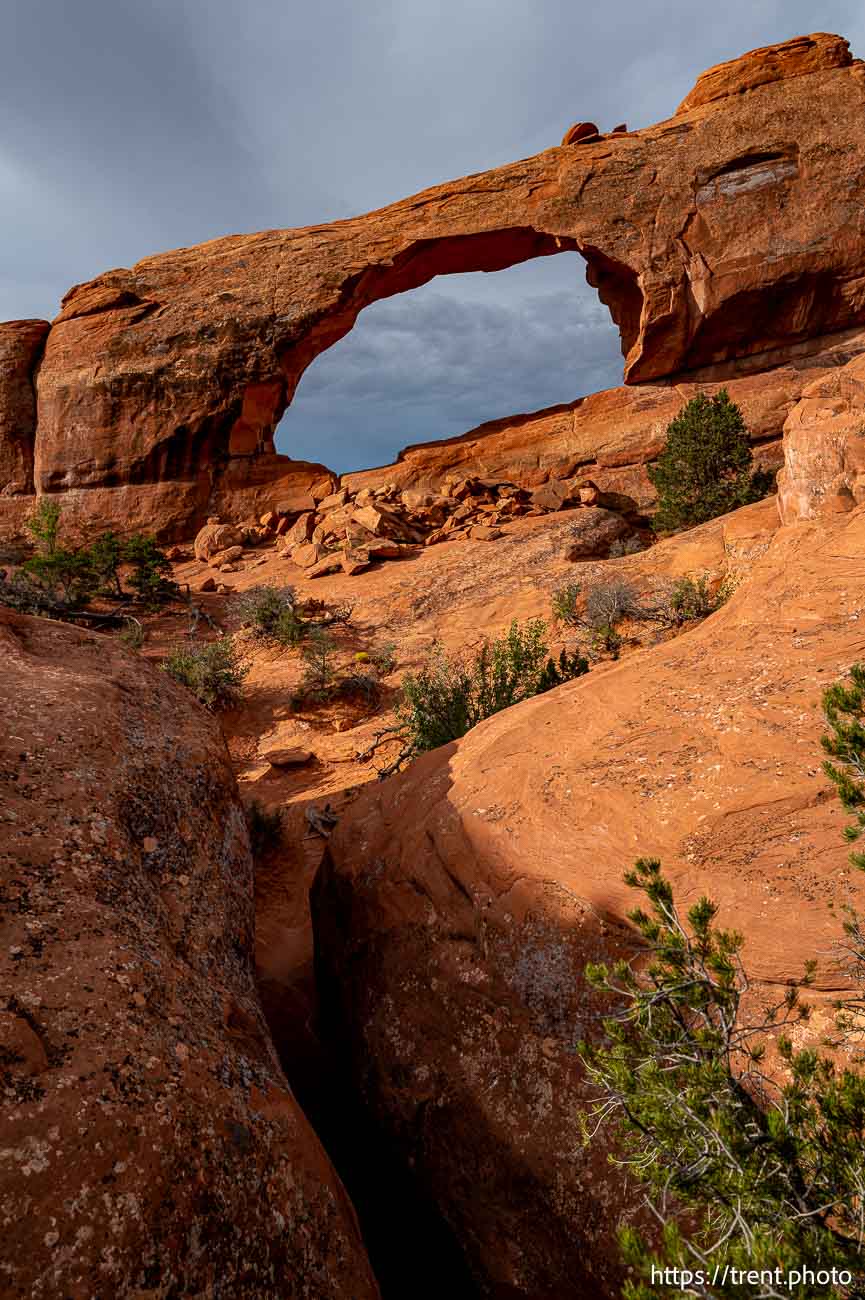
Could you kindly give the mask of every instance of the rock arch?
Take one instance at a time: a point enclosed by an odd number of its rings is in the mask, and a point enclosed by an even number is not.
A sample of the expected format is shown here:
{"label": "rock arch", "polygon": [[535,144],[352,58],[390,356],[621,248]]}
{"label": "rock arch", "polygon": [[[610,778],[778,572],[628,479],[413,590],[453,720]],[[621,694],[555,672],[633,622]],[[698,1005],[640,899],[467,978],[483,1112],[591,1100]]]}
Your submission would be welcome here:
{"label": "rock arch", "polygon": [[[348,331],[365,305],[451,272],[496,269],[574,248],[587,259],[587,275],[620,328],[626,384],[656,379],[701,367],[732,367],[737,358],[792,346],[814,335],[865,323],[865,229],[860,219],[865,191],[860,125],[865,107],[865,72],[841,38],[817,36],[773,47],[766,77],[755,54],[734,62],[674,118],[645,130],[594,137],[434,188],[365,216],[321,226],[234,236],[152,257],[72,289],[50,331],[36,380],[37,418],[34,476],[37,491],[64,492],[79,514],[186,532],[214,507],[242,515],[265,496],[301,499],[327,471],[274,455],[272,434],[308,363]],[[745,303],[752,328],[729,328]]]}

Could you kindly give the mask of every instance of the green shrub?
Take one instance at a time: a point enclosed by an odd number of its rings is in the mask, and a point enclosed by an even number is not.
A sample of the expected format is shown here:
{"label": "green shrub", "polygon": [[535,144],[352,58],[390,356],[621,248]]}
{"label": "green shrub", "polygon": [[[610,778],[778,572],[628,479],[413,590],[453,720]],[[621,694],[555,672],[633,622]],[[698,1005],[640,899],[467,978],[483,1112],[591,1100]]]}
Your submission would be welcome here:
{"label": "green shrub", "polygon": [[752,454],[746,426],[740,409],[723,389],[711,398],[700,392],[686,404],[666,429],[666,445],[656,465],[648,468],[648,475],[658,493],[658,504],[653,523],[655,531],[672,531],[704,522],[764,496],[771,486],[772,476],[763,471],[752,472]]}
{"label": "green shrub", "polygon": [[704,574],[694,578],[686,576],[675,583],[669,597],[670,620],[679,625],[689,621],[701,620],[715,611],[724,600],[719,593],[713,594],[710,589],[708,580]]}
{"label": "green shrub", "polygon": [[236,598],[235,607],[243,623],[251,625],[254,630],[267,637],[273,637],[280,620],[287,614],[296,617],[295,592],[291,586],[279,588],[268,584],[252,587]]}
{"label": "green shrub", "polygon": [[301,653],[305,665],[302,689],[303,698],[311,698],[319,702],[324,702],[330,697],[336,684],[337,671],[336,666],[336,641],[324,630],[313,627]]}
{"label": "green shrub", "polygon": [[40,551],[25,562],[24,571],[37,581],[46,593],[53,593],[58,603],[69,609],[76,609],[88,603],[99,588],[100,581],[88,550],[72,550],[55,543],[50,550]]}
{"label": "green shrub", "polygon": [[119,599],[124,595],[121,583],[120,570],[124,557],[124,544],[119,535],[112,530],[108,530],[97,539],[89,549],[89,553],[92,565],[98,577],[101,587]]}
{"label": "green shrub", "polygon": [[553,615],[557,621],[579,631],[590,654],[595,657],[608,654],[617,659],[622,645],[622,638],[618,626],[627,619],[643,619],[648,611],[641,603],[637,591],[631,584],[621,580],[612,580],[590,585],[584,595],[580,584],[570,583],[553,593],[552,602]]}
{"label": "green shrub", "polygon": [[277,848],[281,844],[283,833],[283,817],[282,808],[268,809],[258,800],[253,800],[245,809],[253,859],[258,859]]}
{"label": "green shrub", "polygon": [[50,555],[57,549],[61,512],[60,503],[43,495],[38,501],[33,512],[26,521],[26,526],[34,540],[40,553],[44,555]]}
{"label": "green shrub", "polygon": [[250,667],[242,661],[231,638],[226,637],[201,645],[177,645],[160,666],[173,678],[188,688],[206,708],[215,711],[232,707],[238,703],[243,681]]}
{"label": "green shrub", "polygon": [[173,595],[177,590],[176,585],[170,578],[172,564],[151,535],[135,534],[124,541],[121,550],[122,560],[132,568],[128,576],[129,584],[145,604],[153,605]]}
{"label": "green shrub", "polygon": [[481,720],[588,670],[588,663],[578,656],[561,656],[558,667],[549,657],[544,620],[533,619],[521,627],[515,620],[505,635],[491,642],[485,641],[469,659],[449,656],[440,644],[434,646],[425,665],[416,672],[406,674],[401,684],[401,700],[395,713],[405,738],[404,759],[460,738]]}

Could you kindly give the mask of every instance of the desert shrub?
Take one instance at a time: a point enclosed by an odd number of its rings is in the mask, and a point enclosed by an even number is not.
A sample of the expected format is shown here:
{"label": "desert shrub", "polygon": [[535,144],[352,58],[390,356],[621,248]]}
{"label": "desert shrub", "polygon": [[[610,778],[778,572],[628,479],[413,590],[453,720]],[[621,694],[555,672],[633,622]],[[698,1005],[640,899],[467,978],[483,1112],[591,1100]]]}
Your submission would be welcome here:
{"label": "desert shrub", "polygon": [[[112,530],[108,530],[87,547],[74,547],[62,544],[59,537],[61,511],[58,502],[42,497],[26,524],[35,542],[35,553],[22,566],[27,578],[44,593],[40,611],[58,616],[86,605],[99,591],[121,599],[125,596],[121,581],[121,566],[129,566],[128,584],[141,600],[150,606],[176,593],[176,585],[170,580],[171,564],[153,537],[139,534],[123,540]],[[20,583],[12,594],[17,600],[24,592]]]}
{"label": "desert shrub", "polygon": [[[629,914],[643,945],[636,961],[586,967],[587,979],[606,1002],[602,1038],[580,1045],[580,1054],[597,1098],[586,1124],[586,1141],[612,1118],[616,1121],[617,1157],[643,1186],[646,1205],[664,1230],[653,1246],[629,1225],[620,1230],[621,1253],[633,1271],[622,1292],[626,1300],[649,1300],[659,1292],[651,1269],[687,1269],[691,1282],[679,1289],[700,1298],[741,1294],[741,1279],[727,1278],[726,1269],[751,1270],[754,1300],[773,1300],[783,1294],[844,1300],[864,1294],[860,1282],[865,1257],[865,1077],[855,1069],[843,1069],[819,1050],[795,1048],[790,1029],[809,1016],[792,982],[774,1007],[755,1013],[739,934],[717,927],[717,906],[704,896],[682,918],[657,860],[642,858],[624,879],[649,901]],[[854,822],[845,831],[849,843],[865,832],[865,666],[853,665],[849,682],[837,683],[824,692],[826,771]],[[861,1040],[865,1029],[865,926],[848,907],[844,949],[857,994],[838,1006],[838,1028],[844,1047]],[[818,1272],[835,1268],[850,1277],[826,1281]],[[779,1285],[777,1271],[798,1278],[797,1286]],[[865,854],[852,854],[853,866],[865,870]],[[808,963],[801,983],[810,984],[814,963]],[[769,1042],[778,1055],[766,1068]]]}
{"label": "desert shrub", "polygon": [[584,592],[578,583],[570,583],[554,592],[552,600],[553,614],[557,621],[578,631],[585,643],[588,653],[596,657],[607,653],[617,658],[623,641],[618,626],[627,619],[640,619],[646,616],[647,610],[641,603],[636,589],[629,583],[621,580],[591,584]]}
{"label": "desert shrub", "polygon": [[450,657],[439,643],[434,646],[426,663],[416,672],[406,674],[401,683],[401,700],[395,713],[405,736],[405,757],[438,747],[463,736],[480,721],[520,701],[587,671],[588,663],[578,656],[562,655],[558,667],[548,656],[545,622],[534,618],[521,627],[515,620],[505,635],[491,642],[485,641],[470,658]]}
{"label": "desert shrub", "polygon": [[143,647],[145,640],[145,630],[139,621],[135,619],[128,619],[123,630],[118,635],[118,640],[130,650],[137,651]]}
{"label": "desert shrub", "polygon": [[0,604],[22,613],[44,617],[61,618],[68,612],[68,606],[57,593],[48,590],[31,575],[19,569],[10,574],[5,570],[0,570]]}
{"label": "desert shrub", "polygon": [[89,549],[90,560],[99,581],[100,587],[119,599],[123,597],[120,571],[124,558],[124,542],[114,530],[108,530],[97,539]]}
{"label": "desert shrub", "polygon": [[250,668],[243,662],[231,638],[227,636],[205,644],[197,645],[182,644],[175,647],[163,662],[161,666],[172,678],[188,688],[206,708],[216,711],[232,707],[238,702],[243,682]]}
{"label": "desert shrub", "polygon": [[297,619],[294,588],[290,587],[278,588],[272,585],[260,585],[252,588],[237,597],[235,607],[243,623],[251,625],[256,632],[268,637],[273,637],[281,619],[287,614]]}
{"label": "desert shrub", "polygon": [[[603,1022],[605,1040],[579,1049],[590,1081],[599,1092],[590,1126],[614,1114],[618,1118],[617,1156],[643,1186],[647,1203],[666,1231],[654,1250],[632,1227],[620,1232],[623,1254],[637,1276],[622,1291],[627,1300],[648,1300],[658,1292],[651,1284],[651,1268],[703,1269],[710,1281],[695,1285],[690,1293],[699,1296],[735,1295],[736,1288],[711,1283],[715,1267],[744,1269],[861,1268],[859,1225],[865,1181],[865,1079],[850,1070],[837,1070],[826,1056],[794,1049],[788,1030],[808,1015],[794,986],[763,1015],[741,1013],[750,984],[741,959],[742,936],[716,927],[717,906],[704,897],[681,918],[657,860],[640,860],[625,880],[645,893],[650,905],[629,914],[648,952],[648,964],[639,976],[628,962],[587,967],[587,979],[613,1006]],[[763,1067],[767,1036],[774,1036],[783,1077],[780,1083]],[[805,1285],[797,1296],[850,1295],[846,1288]],[[772,1298],[782,1293],[770,1287],[755,1287],[748,1295]]]}
{"label": "desert shrub", "polygon": [[33,538],[39,552],[45,555],[50,555],[57,549],[61,514],[60,503],[44,495],[38,501],[33,511],[26,522],[26,527]]}
{"label": "desert shrub", "polygon": [[151,535],[135,534],[124,541],[121,547],[121,559],[130,566],[127,582],[145,604],[156,604],[174,594],[177,590],[176,585],[170,578],[171,564],[166,555]]}
{"label": "desert shrub", "polygon": [[629,555],[641,552],[645,549],[644,543],[638,534],[633,534],[628,537],[615,539],[610,545],[608,554],[609,558],[620,558]]}
{"label": "desert shrub", "polygon": [[653,523],[655,531],[672,531],[704,522],[764,496],[771,486],[772,476],[763,471],[752,471],[752,455],[748,434],[740,408],[733,403],[723,388],[713,398],[701,393],[690,400],[667,427],[665,447],[655,466],[649,466],[648,475],[658,493],[658,504]]}
{"label": "desert shrub", "polygon": [[24,571],[39,583],[46,593],[53,594],[58,604],[70,609],[76,609],[88,603],[99,588],[99,576],[93,566],[89,552],[85,550],[74,550],[57,544],[49,551],[39,551],[24,563]]}
{"label": "desert shrub", "polygon": [[367,653],[370,662],[375,670],[383,678],[393,672],[396,666],[396,643],[392,641],[385,641],[373,645]]}
{"label": "desert shrub", "polygon": [[281,808],[267,809],[259,800],[252,800],[245,810],[253,858],[258,859],[277,848],[281,842],[283,834],[283,816]]}
{"label": "desert shrub", "polygon": [[668,601],[671,622],[680,625],[686,622],[700,620],[712,613],[723,603],[723,597],[720,592],[712,593],[706,575],[701,575],[695,578],[686,576],[676,582],[671,590]]}
{"label": "desert shrub", "polygon": [[302,696],[321,702],[327,700],[333,692],[337,678],[337,666],[336,662],[337,644],[333,637],[325,630],[318,628],[313,628],[301,652],[304,663],[304,674],[302,686]]}

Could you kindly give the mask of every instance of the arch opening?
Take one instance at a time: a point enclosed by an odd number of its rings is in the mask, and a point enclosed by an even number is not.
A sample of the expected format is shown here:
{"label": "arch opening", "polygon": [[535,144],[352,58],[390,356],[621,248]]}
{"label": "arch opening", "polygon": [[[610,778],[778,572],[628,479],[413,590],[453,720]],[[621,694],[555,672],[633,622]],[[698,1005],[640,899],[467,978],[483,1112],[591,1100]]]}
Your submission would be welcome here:
{"label": "arch opening", "polygon": [[[314,327],[302,346],[309,359],[286,355],[288,385],[297,389],[276,433],[276,451],[293,458],[322,461],[340,473],[390,463],[406,445],[455,437],[487,421],[572,402],[580,395],[622,383],[622,356],[639,327],[640,293],[599,250],[582,248],[573,240],[521,230],[505,241],[496,235],[463,237],[416,246],[400,265],[372,268],[355,279],[345,308]],[[311,370],[298,387],[297,380],[311,364]]]}

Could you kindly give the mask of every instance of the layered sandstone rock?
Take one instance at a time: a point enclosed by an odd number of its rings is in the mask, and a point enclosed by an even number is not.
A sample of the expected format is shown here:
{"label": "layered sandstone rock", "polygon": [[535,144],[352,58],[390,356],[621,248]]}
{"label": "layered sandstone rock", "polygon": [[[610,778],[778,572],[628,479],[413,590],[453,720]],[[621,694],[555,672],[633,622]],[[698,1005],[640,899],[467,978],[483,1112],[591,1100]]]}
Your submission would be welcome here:
{"label": "layered sandstone rock", "polygon": [[122,519],[140,514],[143,499],[156,526],[162,525],[160,486],[175,483],[169,527],[198,525],[213,509],[224,513],[240,490],[264,508],[256,462],[272,455],[272,432],[308,363],[348,331],[364,306],[447,273],[501,268],[530,258],[576,249],[587,259],[587,275],[620,328],[627,382],[654,380],[688,370],[764,354],[865,322],[865,236],[859,218],[865,196],[865,168],[860,147],[865,71],[838,37],[818,37],[760,52],[708,77],[677,117],[641,131],[590,139],[435,188],[366,216],[322,226],[231,237],[149,258],[70,290],[50,333],[38,380],[37,489],[72,493],[78,515]]}
{"label": "layered sandstone rock", "polygon": [[709,69],[700,76],[692,90],[679,106],[677,113],[682,114],[733,95],[740,95],[770,83],[808,74],[831,67],[843,68],[851,65],[852,59],[847,42],[834,34],[816,33],[811,35],[796,37],[780,44],[759,48]]}
{"label": "layered sandstone rock", "polygon": [[50,328],[48,322],[36,320],[0,322],[0,530],[17,533],[26,512],[26,504],[19,499],[31,496],[34,490],[34,454],[36,426],[35,370]]}
{"label": "layered sandstone rock", "polygon": [[729,545],[752,572],[726,606],[696,629],[491,718],[459,742],[421,758],[401,776],[367,788],[338,826],[313,894],[318,971],[355,1080],[376,1120],[453,1227],[487,1295],[572,1297],[620,1295],[615,1223],[632,1205],[621,1170],[606,1164],[607,1136],[585,1147],[579,1124],[587,1103],[573,1047],[593,1025],[582,972],[585,961],[614,955],[629,943],[625,915],[635,900],[621,876],[638,855],[659,855],[684,906],[706,891],[722,905],[721,919],[745,932],[748,971],[773,998],[780,983],[800,976],[805,958],[819,958],[813,1031],[817,1040],[831,1023],[833,1000],[846,985],[831,956],[845,902],[863,907],[864,882],[849,866],[841,829],[846,819],[821,770],[821,691],[862,655],[864,509],[778,532],[767,549],[760,505],[729,517]]}
{"label": "layered sandstone rock", "polygon": [[785,523],[818,518],[837,513],[846,513],[865,503],[865,357],[858,357],[842,369],[825,374],[808,385],[786,421],[783,444],[784,465],[778,476],[778,498],[781,517]]}
{"label": "layered sandstone rock", "polygon": [[252,974],[252,868],[246,827],[225,747],[215,723],[177,685],[103,637],[0,611],[3,799],[0,803],[0,889],[3,901],[0,1026],[0,1221],[3,1225],[0,1293],[12,1297],[191,1295],[331,1297],[341,1300],[378,1296],[347,1196],[286,1084],[264,1022]]}

